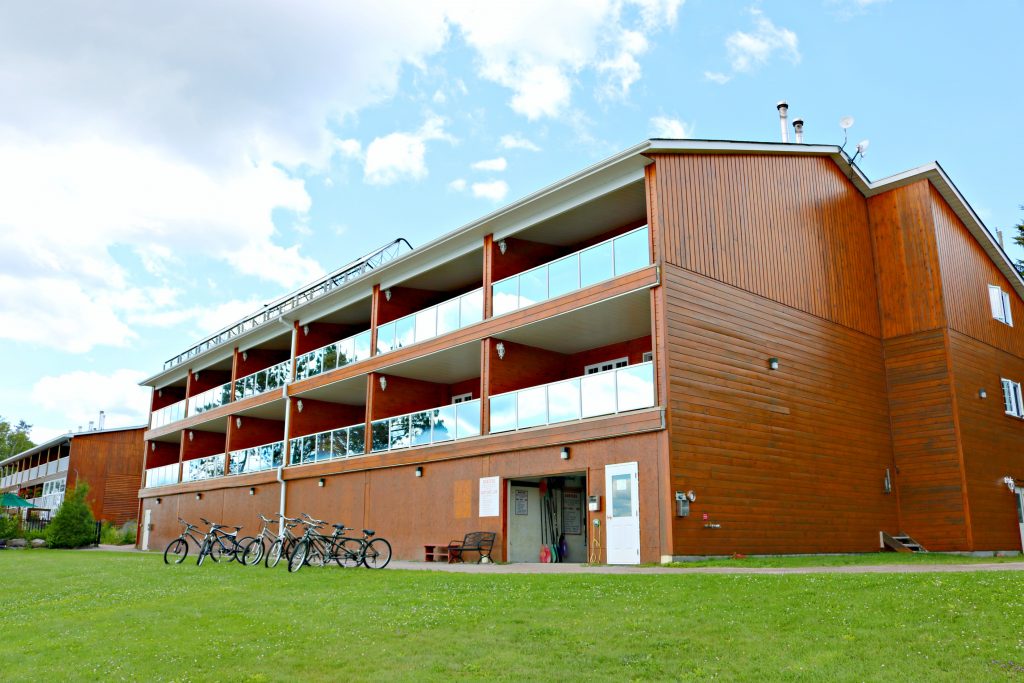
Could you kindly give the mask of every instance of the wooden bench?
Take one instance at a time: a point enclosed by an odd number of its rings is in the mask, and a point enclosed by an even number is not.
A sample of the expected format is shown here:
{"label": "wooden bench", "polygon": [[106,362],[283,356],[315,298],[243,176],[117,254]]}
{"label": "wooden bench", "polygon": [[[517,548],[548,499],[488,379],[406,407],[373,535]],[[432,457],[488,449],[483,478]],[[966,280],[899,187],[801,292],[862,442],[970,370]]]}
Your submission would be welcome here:
{"label": "wooden bench", "polygon": [[481,563],[485,557],[490,562],[490,556],[496,537],[496,532],[470,532],[461,541],[453,540],[447,545],[448,559],[449,563],[465,561],[464,552],[477,552],[479,555],[477,563]]}
{"label": "wooden bench", "polygon": [[449,561],[449,554],[448,545],[444,544],[424,544],[424,562],[432,562]]}

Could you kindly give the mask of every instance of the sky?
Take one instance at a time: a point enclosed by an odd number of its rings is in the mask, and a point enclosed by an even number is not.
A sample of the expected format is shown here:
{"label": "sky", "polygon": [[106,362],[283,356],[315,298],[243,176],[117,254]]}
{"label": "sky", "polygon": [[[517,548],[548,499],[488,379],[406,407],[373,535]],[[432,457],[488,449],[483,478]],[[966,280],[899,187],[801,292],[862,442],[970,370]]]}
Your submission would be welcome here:
{"label": "sky", "polygon": [[137,386],[168,359],[240,317],[399,236],[418,246],[651,136],[774,141],[780,136],[775,102],[788,99],[791,117],[804,117],[807,143],[841,144],[840,117],[854,116],[850,145],[867,138],[871,146],[859,166],[874,180],[938,159],[990,230],[1009,228],[1024,218],[1024,149],[1018,123],[1024,107],[1024,53],[1015,48],[1024,19],[1023,3],[889,0],[579,0],[502,2],[219,2],[139,3],[4,3],[0,8],[0,354],[0,417],[29,422],[37,442],[86,425],[104,409],[108,428],[146,423],[150,390]]}

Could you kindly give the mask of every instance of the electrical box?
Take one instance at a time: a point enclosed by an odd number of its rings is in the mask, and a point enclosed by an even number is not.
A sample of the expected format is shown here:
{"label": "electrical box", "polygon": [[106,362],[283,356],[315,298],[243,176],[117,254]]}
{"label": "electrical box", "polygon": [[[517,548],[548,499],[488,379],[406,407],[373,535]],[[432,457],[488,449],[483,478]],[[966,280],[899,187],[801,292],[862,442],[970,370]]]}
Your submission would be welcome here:
{"label": "electrical box", "polygon": [[690,501],[688,498],[686,493],[677,491],[675,494],[676,508],[676,517],[687,517],[690,513]]}
{"label": "electrical box", "polygon": [[601,495],[592,495],[588,497],[588,511],[593,512],[601,512]]}

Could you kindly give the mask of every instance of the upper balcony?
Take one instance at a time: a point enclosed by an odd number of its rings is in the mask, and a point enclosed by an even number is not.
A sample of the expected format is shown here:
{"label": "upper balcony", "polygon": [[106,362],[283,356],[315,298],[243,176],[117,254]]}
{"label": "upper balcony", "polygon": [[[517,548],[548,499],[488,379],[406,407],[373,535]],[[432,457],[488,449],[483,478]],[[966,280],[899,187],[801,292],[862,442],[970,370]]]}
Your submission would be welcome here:
{"label": "upper balcony", "polygon": [[372,298],[368,293],[366,297],[314,320],[302,322],[296,333],[295,381],[300,381],[342,368],[370,357],[372,346],[371,320],[372,314]]}

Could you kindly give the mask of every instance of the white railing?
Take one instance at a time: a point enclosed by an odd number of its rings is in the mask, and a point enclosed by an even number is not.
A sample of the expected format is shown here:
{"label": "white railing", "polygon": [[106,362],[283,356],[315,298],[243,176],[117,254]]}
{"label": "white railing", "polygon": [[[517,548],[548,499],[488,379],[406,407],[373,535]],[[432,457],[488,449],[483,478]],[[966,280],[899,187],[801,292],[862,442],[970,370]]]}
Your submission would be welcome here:
{"label": "white railing", "polygon": [[289,461],[291,465],[307,464],[320,461],[360,456],[365,455],[365,424],[361,423],[355,425],[303,436],[291,439]]}
{"label": "white railing", "polygon": [[194,416],[226,404],[230,401],[231,391],[231,383],[230,381],[219,386],[204,391],[189,398],[187,402],[188,406],[188,416]]}
{"label": "white railing", "polygon": [[184,419],[187,402],[185,399],[157,410],[153,411],[151,419],[151,428],[155,429],[180,420]]}
{"label": "white railing", "polygon": [[480,435],[480,399],[474,400],[377,420],[371,423],[371,452],[377,453],[397,449],[439,443]]}
{"label": "white railing", "polygon": [[195,481],[224,476],[224,468],[225,454],[221,453],[213,455],[186,461],[183,463],[182,476],[182,482]]}
{"label": "white railing", "polygon": [[149,488],[169,485],[178,483],[179,467],[179,463],[172,463],[167,465],[153,468],[147,469],[145,475],[145,487]]}
{"label": "white railing", "polygon": [[483,319],[483,292],[481,288],[379,326],[377,332],[377,354],[387,353],[467,326],[479,322]]}
{"label": "white railing", "polygon": [[67,471],[69,463],[70,456],[66,456],[59,459],[58,462],[58,466],[57,471],[62,472]]}
{"label": "white railing", "polygon": [[368,330],[342,340],[337,341],[301,355],[296,358],[296,380],[301,380],[321,374],[366,359],[370,357],[371,337],[371,332]]}
{"label": "white railing", "polygon": [[492,285],[493,312],[495,316],[569,293],[650,265],[650,254],[648,238],[648,228],[645,226],[548,263],[499,281]]}
{"label": "white railing", "polygon": [[37,478],[39,476],[39,466],[35,466],[30,469],[28,478],[29,480]]}
{"label": "white railing", "polygon": [[582,419],[655,406],[653,364],[648,362],[511,392],[490,397],[490,434]]}
{"label": "white railing", "polygon": [[234,400],[239,400],[281,388],[291,379],[291,358],[241,378],[235,381],[234,394]]}
{"label": "white railing", "polygon": [[235,475],[268,470],[283,465],[284,441],[275,442],[253,447],[231,451],[229,463],[229,474]]}

